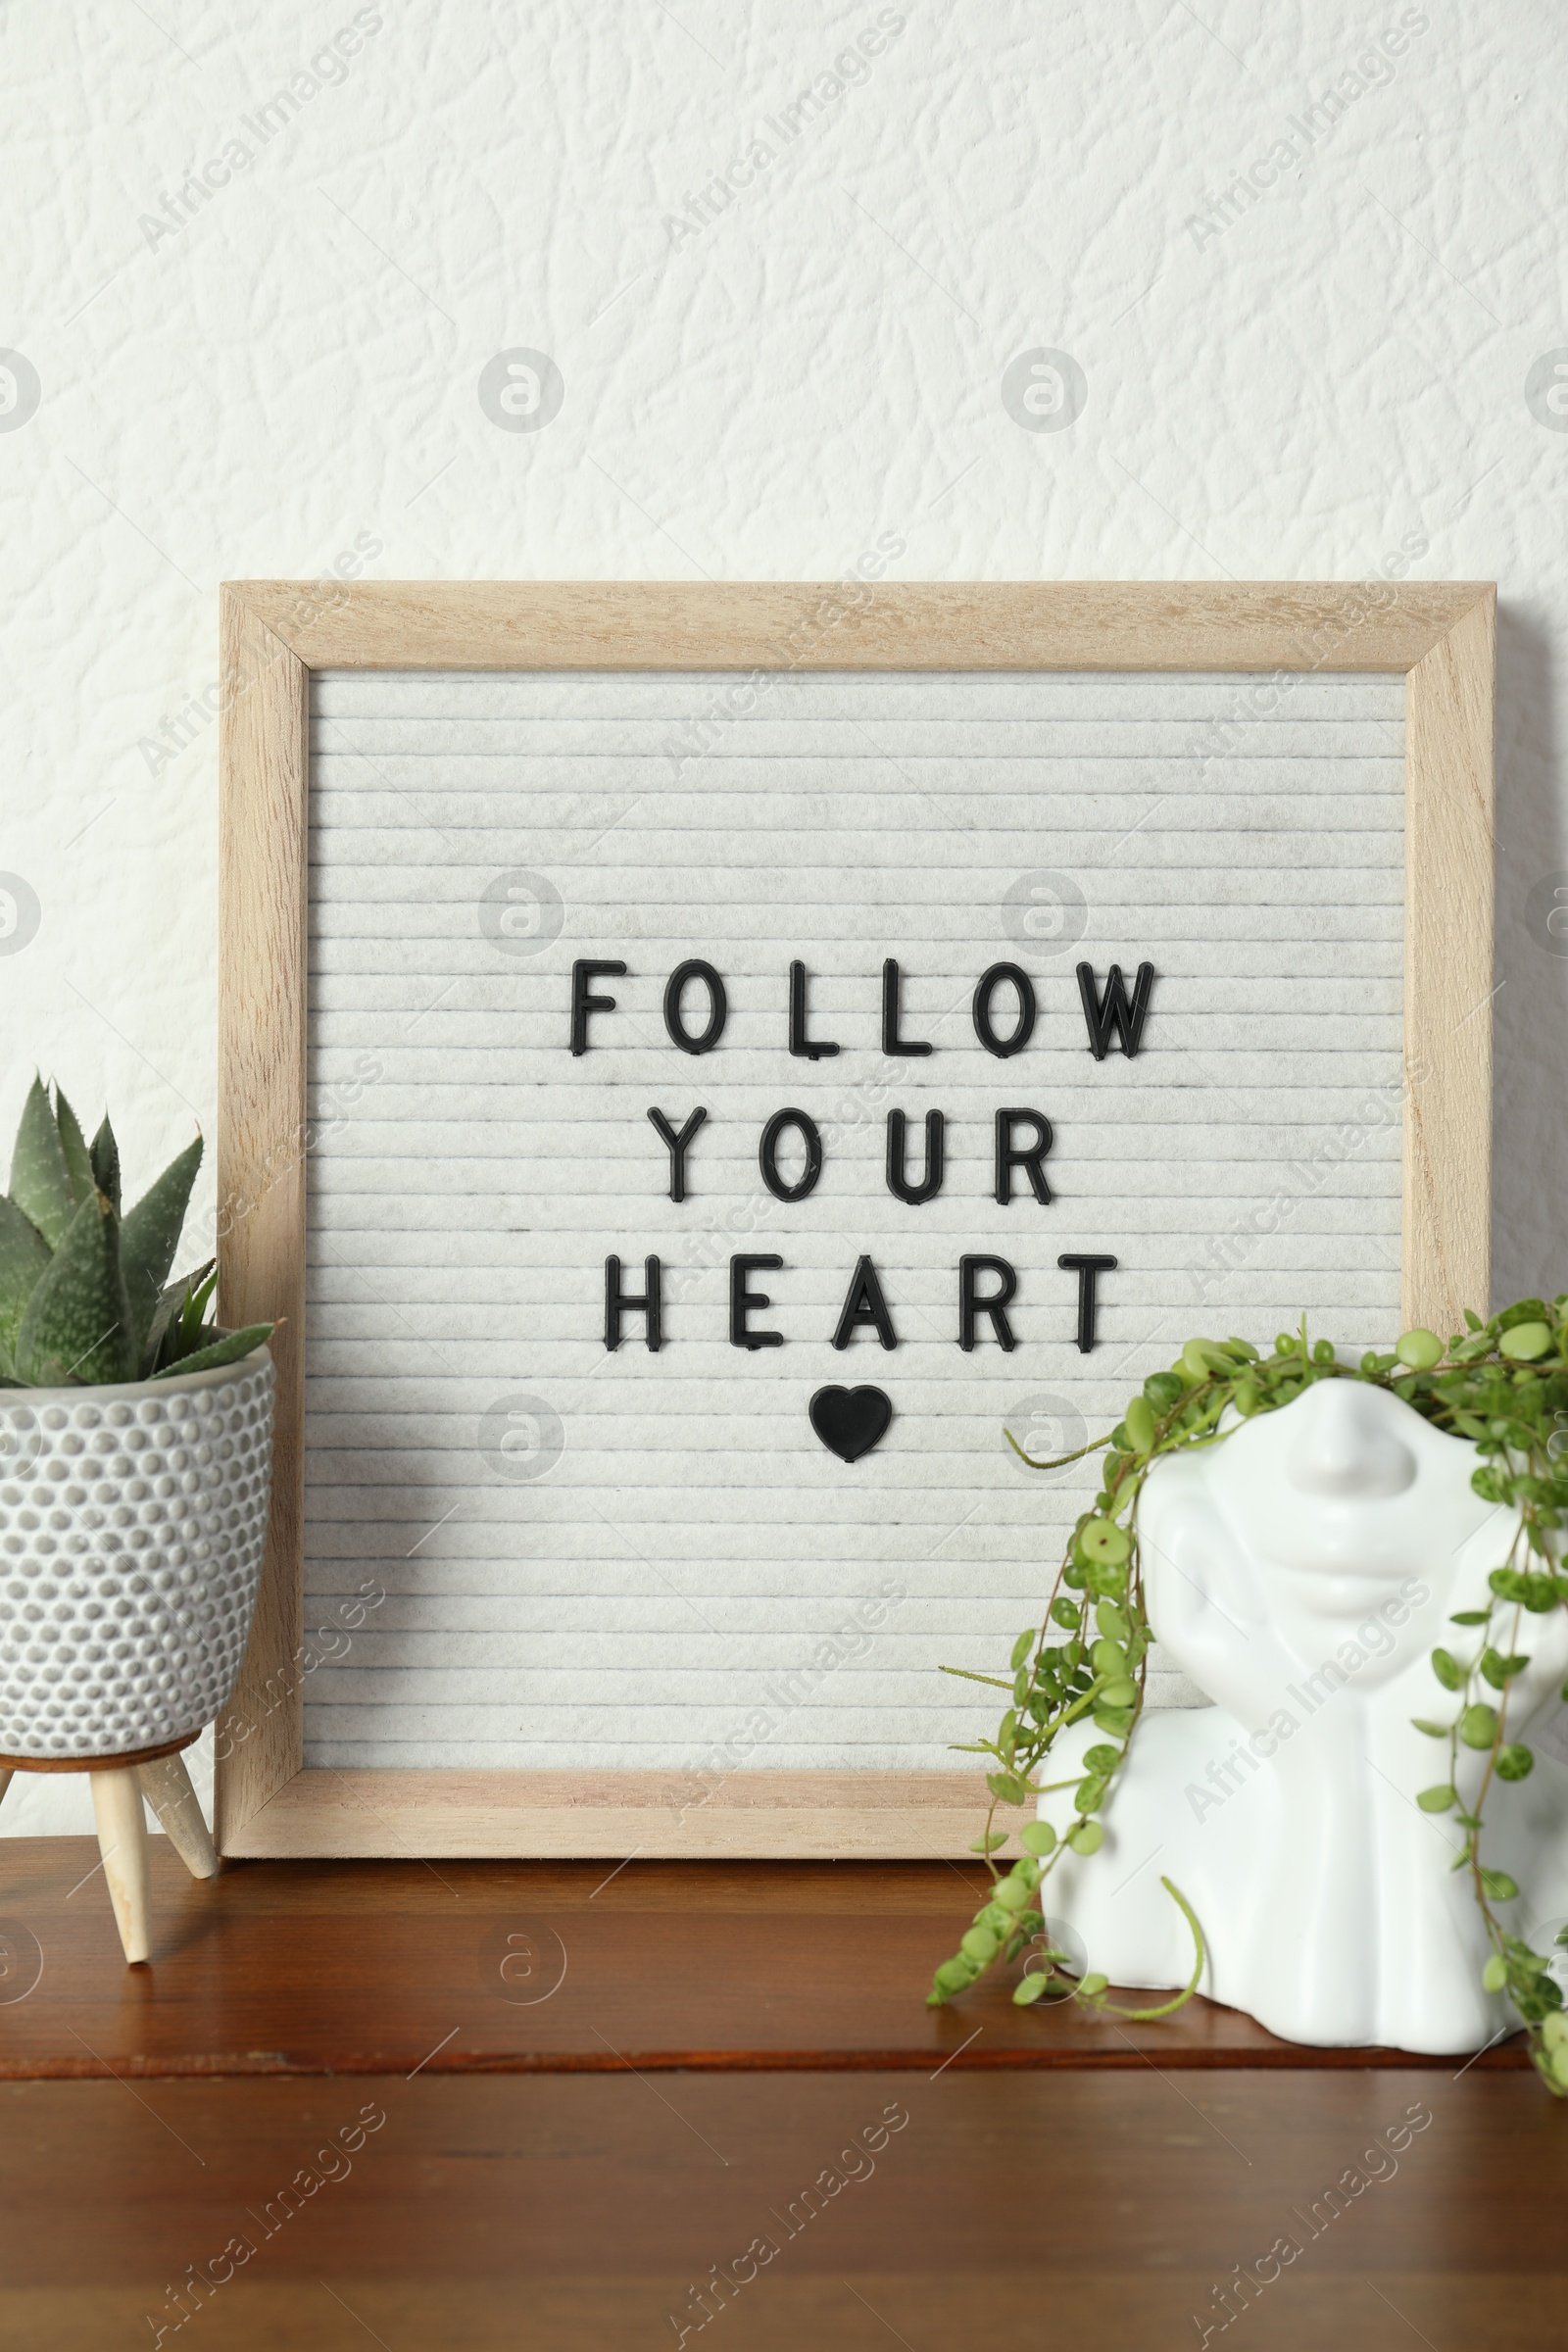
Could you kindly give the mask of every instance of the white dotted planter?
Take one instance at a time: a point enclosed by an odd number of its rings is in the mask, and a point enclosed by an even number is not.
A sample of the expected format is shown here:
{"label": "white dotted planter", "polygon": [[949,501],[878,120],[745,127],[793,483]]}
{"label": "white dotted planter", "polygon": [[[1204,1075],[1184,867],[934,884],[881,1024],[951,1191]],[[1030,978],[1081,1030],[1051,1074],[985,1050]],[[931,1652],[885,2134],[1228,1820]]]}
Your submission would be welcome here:
{"label": "white dotted planter", "polygon": [[195,1734],[226,1705],[238,1675],[258,1592],[269,1507],[274,1373],[265,1345],[233,1365],[161,1380],[106,1387],[0,1391],[0,1755],[65,1761],[138,1751]]}

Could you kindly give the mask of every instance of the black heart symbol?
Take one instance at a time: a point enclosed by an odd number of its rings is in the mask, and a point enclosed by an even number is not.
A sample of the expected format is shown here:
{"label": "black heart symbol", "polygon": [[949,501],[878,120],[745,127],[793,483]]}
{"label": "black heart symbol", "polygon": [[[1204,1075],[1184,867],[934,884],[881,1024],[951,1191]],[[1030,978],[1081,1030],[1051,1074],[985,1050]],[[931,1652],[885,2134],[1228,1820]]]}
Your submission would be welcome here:
{"label": "black heart symbol", "polygon": [[864,1386],[852,1390],[830,1385],[817,1391],[809,1402],[809,1421],[820,1442],[847,1462],[852,1462],[873,1449],[886,1432],[894,1415],[891,1400],[879,1388]]}

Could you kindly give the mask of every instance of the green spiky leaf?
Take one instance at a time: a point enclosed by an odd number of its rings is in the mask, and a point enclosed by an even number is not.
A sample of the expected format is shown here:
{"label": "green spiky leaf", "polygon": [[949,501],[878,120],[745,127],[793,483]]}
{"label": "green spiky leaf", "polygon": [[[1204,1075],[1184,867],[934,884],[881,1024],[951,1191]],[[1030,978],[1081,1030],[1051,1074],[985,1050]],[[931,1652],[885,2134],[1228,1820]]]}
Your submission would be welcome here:
{"label": "green spiky leaf", "polygon": [[160,1296],[168,1279],[203,1149],[200,1136],[169,1164],[145,1195],[124,1215],[121,1229],[121,1254],[138,1345],[145,1341]]}
{"label": "green spiky leaf", "polygon": [[25,1101],[13,1154],[10,1189],[11,1198],[38,1230],[52,1250],[59,1248],[77,1207],[55,1115],[41,1082],[35,1077]]}
{"label": "green spiky leaf", "polygon": [[50,1262],[51,1250],[38,1230],[8,1196],[0,1195],[0,1373],[13,1373],[17,1340],[26,1302]]}
{"label": "green spiky leaf", "polygon": [[172,1361],[176,1350],[170,1341],[182,1322],[185,1308],[194,1292],[200,1292],[204,1298],[209,1279],[214,1276],[216,1261],[210,1261],[166,1286],[157,1302],[142,1347],[141,1375],[144,1379]]}
{"label": "green spiky leaf", "polygon": [[73,1108],[57,1085],[55,1092],[55,1110],[56,1122],[75,1205],[79,1207],[97,1188],[90,1154],[81,1128]]}
{"label": "green spiky leaf", "polygon": [[250,1353],[270,1337],[274,1325],[259,1324],[223,1335],[192,1353],[161,1368],[151,1377],[165,1379],[215,1368],[234,1362]]}
{"label": "green spiky leaf", "polygon": [[216,1289],[217,1276],[214,1262],[203,1272],[186,1278],[186,1291],[177,1318],[172,1323],[161,1353],[166,1366],[194,1354],[213,1335],[205,1326],[206,1310]]}
{"label": "green spiky leaf", "polygon": [[16,1370],[23,1381],[33,1386],[128,1382],[137,1376],[137,1348],[118,1248],[119,1228],[108,1200],[95,1191],[74,1215],[50,1263],[34,1287],[24,1313],[16,1349]]}
{"label": "green spiky leaf", "polygon": [[121,1208],[121,1172],[119,1149],[110,1120],[106,1114],[93,1140],[90,1150],[92,1174],[98,1190],[110,1200],[118,1216]]}

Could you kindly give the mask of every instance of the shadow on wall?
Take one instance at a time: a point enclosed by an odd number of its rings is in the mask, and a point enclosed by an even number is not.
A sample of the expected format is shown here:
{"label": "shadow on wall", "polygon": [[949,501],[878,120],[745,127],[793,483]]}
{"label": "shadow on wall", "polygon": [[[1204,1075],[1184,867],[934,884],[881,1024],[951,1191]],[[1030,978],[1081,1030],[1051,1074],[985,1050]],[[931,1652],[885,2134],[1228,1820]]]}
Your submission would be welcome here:
{"label": "shadow on wall", "polygon": [[1493,1304],[1568,1290],[1568,844],[1557,784],[1560,762],[1550,634],[1532,611],[1499,601],[1497,629],[1496,914],[1494,1112]]}

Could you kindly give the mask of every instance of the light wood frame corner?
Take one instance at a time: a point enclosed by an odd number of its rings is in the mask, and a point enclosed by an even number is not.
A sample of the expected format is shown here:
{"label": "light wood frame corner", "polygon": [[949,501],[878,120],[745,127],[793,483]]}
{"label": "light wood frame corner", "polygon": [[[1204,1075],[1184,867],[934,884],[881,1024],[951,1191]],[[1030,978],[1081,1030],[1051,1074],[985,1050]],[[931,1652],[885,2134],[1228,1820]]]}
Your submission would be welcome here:
{"label": "light wood frame corner", "polygon": [[234,1698],[219,1725],[216,1836],[226,1854],[766,1855],[956,1856],[973,1837],[976,1783],[966,1775],[741,1774],[694,1803],[678,1776],[305,1771],[302,1763],[308,707],[310,673],[318,669],[726,669],[1147,670],[1270,673],[1281,697],[1293,675],[1316,670],[1403,673],[1406,683],[1405,1046],[1402,1315],[1447,1334],[1489,1299],[1495,586],[1490,583],[989,584],[352,583],[248,581],[221,588],[219,1245],[221,1313],[232,1326],[276,1317],[277,1429],[269,1544],[257,1617]]}

